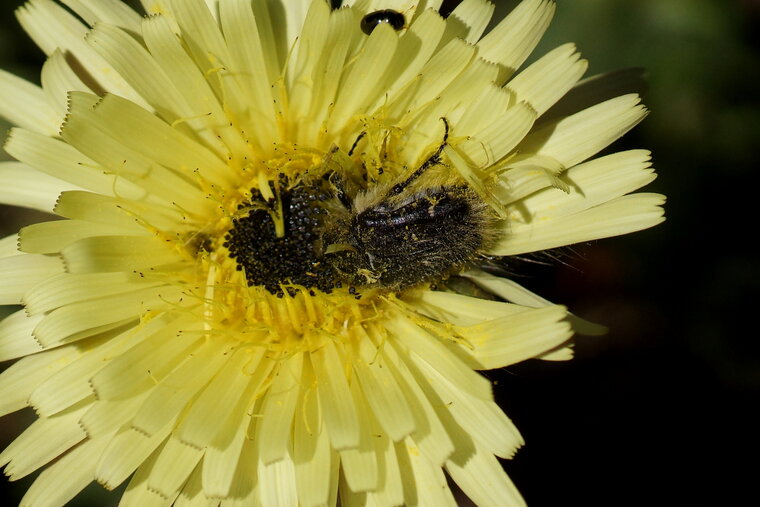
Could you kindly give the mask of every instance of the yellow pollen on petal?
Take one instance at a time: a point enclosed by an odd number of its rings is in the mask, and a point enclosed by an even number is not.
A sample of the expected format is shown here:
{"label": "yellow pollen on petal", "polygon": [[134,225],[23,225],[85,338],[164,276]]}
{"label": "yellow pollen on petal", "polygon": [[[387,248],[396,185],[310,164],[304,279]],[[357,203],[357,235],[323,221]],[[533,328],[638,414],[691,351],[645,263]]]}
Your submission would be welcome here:
{"label": "yellow pollen on petal", "polygon": [[329,340],[341,339],[349,341],[350,335],[346,330],[381,316],[382,312],[370,297],[358,300],[344,289],[338,289],[329,294],[316,290],[301,288],[292,295],[286,293],[280,297],[259,286],[248,287],[244,274],[236,269],[235,260],[227,259],[217,267],[209,267],[209,283],[213,283],[213,300],[205,304],[204,323],[211,336],[233,336],[238,340],[268,349],[273,352],[289,355],[294,353],[318,350]]}

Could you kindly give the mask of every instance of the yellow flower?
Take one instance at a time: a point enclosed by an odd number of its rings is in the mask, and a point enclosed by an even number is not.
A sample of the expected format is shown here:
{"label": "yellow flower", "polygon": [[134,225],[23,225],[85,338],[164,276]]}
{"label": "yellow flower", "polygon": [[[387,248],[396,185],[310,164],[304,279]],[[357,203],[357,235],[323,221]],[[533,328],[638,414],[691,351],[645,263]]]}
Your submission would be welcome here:
{"label": "yellow flower", "polygon": [[31,406],[40,417],[0,455],[12,480],[42,469],[22,505],[62,505],[93,480],[113,489],[131,477],[123,505],[336,505],[454,505],[446,474],[478,505],[524,505],[496,457],[509,458],[522,443],[519,433],[493,401],[491,384],[475,370],[499,368],[530,358],[568,359],[571,331],[594,333],[597,329],[486,268],[498,258],[632,232],[661,222],[663,196],[632,192],[654,179],[647,151],[634,150],[588,160],[646,116],[637,96],[627,94],[592,105],[600,80],[580,81],[587,67],[571,44],[559,47],[517,73],[553,17],[553,1],[526,0],[485,36],[494,5],[484,0],[464,0],[446,20],[437,13],[441,1],[359,0],[335,11],[323,0],[143,0],[144,18],[117,0],[61,0],[76,16],[51,0],[32,0],[17,12],[22,25],[47,55],[40,87],[0,72],[0,113],[15,124],[4,149],[18,161],[0,163],[0,201],[54,213],[65,219],[36,224],[0,241],[0,303],[25,306],[0,323],[0,360],[21,358],[0,376],[0,414]]}

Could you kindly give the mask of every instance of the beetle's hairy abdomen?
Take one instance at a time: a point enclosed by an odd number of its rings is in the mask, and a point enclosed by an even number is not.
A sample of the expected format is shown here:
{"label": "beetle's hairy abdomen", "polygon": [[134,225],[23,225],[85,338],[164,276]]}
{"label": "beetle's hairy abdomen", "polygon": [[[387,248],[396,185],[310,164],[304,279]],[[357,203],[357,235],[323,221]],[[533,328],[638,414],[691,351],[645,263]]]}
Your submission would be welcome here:
{"label": "beetle's hairy abdomen", "polygon": [[357,214],[332,237],[328,230],[326,239],[348,244],[351,248],[327,257],[340,273],[349,278],[348,283],[367,285],[396,290],[445,277],[477,256],[487,236],[489,217],[488,212],[472,190],[457,185],[428,190],[400,199],[379,202]]}

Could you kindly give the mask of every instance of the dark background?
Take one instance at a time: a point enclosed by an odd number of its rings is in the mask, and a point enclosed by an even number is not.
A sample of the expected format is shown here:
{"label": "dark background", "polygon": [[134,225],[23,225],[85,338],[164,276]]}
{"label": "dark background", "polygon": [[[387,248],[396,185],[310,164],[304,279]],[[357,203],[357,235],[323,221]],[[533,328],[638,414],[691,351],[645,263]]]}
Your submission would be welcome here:
{"label": "dark background", "polygon": [[[652,114],[613,148],[651,148],[659,178],[646,189],[667,194],[667,222],[651,230],[576,247],[563,263],[542,267],[526,266],[519,281],[553,301],[568,305],[575,313],[610,327],[608,336],[576,338],[576,359],[566,363],[530,362],[489,374],[497,383],[498,400],[523,433],[527,445],[505,466],[531,507],[563,505],[606,506],[718,506],[749,505],[756,501],[758,419],[753,413],[760,398],[760,358],[756,326],[760,263],[752,242],[757,229],[758,178],[757,147],[760,135],[760,70],[758,30],[760,2],[753,0],[559,0],[555,20],[535,55],[539,55],[564,42],[574,41],[590,63],[589,75],[627,67],[646,67],[649,89],[643,94]],[[0,67],[37,81],[43,57],[17,27],[11,10],[22,2],[13,0],[0,4]],[[0,207],[0,234],[4,235],[41,218],[37,214]],[[0,419],[0,447],[11,441],[33,417],[24,412]],[[116,501],[95,485],[71,504],[79,506],[109,505]],[[1,483],[0,497],[9,505],[18,503],[31,478],[13,484]],[[497,2],[497,20],[515,5],[516,1]]]}

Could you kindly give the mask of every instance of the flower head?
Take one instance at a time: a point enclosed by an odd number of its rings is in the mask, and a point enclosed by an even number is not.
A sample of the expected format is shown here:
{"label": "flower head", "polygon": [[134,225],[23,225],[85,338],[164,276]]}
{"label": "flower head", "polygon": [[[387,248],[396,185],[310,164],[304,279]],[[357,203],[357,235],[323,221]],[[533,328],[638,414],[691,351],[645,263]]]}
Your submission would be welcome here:
{"label": "flower head", "polygon": [[50,0],[32,0],[17,12],[22,25],[47,55],[40,88],[2,71],[0,113],[16,124],[4,147],[17,161],[0,164],[1,200],[50,212],[64,218],[27,227],[0,242],[1,303],[25,306],[0,324],[0,360],[23,357],[0,376],[0,412],[32,406],[40,418],[0,455],[12,480],[44,468],[25,498],[24,505],[62,505],[93,480],[113,489],[132,476],[122,502],[127,505],[197,502],[249,505],[379,504],[453,503],[444,470],[477,505],[522,505],[522,500],[495,457],[509,458],[523,442],[517,430],[493,401],[491,383],[475,371],[502,367],[530,358],[565,359],[572,331],[593,333],[597,329],[493,272],[499,258],[645,229],[662,221],[662,196],[632,192],[654,179],[647,151],[628,151],[588,160],[646,116],[637,96],[625,95],[588,105],[598,81],[579,82],[587,67],[572,45],[561,46],[517,73],[550,22],[555,4],[545,0],[526,0],[484,36],[494,6],[485,0],[465,0],[444,20],[435,1],[357,1],[336,10],[323,0],[143,0],[144,18],[117,0],[62,0],[77,16]]}

